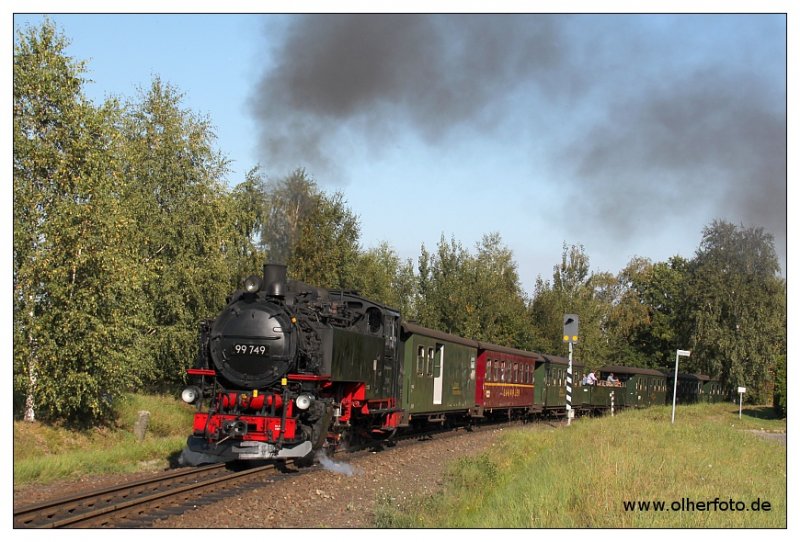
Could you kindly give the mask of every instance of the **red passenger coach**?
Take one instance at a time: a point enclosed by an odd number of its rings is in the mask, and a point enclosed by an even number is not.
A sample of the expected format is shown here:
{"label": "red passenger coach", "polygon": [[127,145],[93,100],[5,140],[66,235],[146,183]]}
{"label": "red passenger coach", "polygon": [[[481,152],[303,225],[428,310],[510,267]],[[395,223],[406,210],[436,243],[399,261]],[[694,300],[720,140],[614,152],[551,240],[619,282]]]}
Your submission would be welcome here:
{"label": "red passenger coach", "polygon": [[510,418],[532,414],[534,395],[534,373],[535,363],[543,360],[538,354],[491,344],[479,342],[478,356],[476,366],[476,405],[473,415],[488,417],[504,416]]}

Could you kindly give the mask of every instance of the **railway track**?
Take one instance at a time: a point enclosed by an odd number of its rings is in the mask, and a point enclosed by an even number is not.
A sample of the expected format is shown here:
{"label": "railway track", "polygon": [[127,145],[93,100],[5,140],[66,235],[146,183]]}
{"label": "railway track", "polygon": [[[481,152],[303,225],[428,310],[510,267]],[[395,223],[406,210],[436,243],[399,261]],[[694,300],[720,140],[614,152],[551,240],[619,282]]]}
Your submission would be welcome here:
{"label": "railway track", "polygon": [[213,500],[224,497],[225,489],[235,488],[274,472],[274,465],[261,466],[237,472],[230,472],[223,463],[183,471],[165,473],[132,483],[89,491],[14,509],[13,528],[53,528],[131,526],[151,523],[153,519],[165,514],[175,513],[176,509],[192,506],[199,501]]}
{"label": "railway track", "polygon": [[[275,474],[276,468],[274,464],[260,466],[232,473],[223,463],[164,473],[126,484],[102,488],[16,508],[13,513],[13,528],[79,528],[147,526],[157,519],[178,513],[194,507],[221,500],[236,492],[265,484],[265,479]],[[466,428],[451,428],[407,435],[388,445],[413,446],[415,442],[433,438],[457,438]],[[368,447],[342,454],[345,461],[366,454],[375,449]],[[502,422],[487,425],[475,426],[474,431],[516,425],[520,422]],[[316,466],[301,469],[303,473],[312,472],[322,467]],[[379,449],[388,444],[376,443]]]}

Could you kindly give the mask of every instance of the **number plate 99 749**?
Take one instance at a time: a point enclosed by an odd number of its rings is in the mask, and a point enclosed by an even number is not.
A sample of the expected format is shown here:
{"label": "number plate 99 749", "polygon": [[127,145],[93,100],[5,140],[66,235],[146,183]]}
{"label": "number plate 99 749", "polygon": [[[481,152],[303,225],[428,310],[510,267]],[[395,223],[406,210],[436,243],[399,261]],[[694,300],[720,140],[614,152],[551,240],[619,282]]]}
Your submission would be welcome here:
{"label": "number plate 99 749", "polygon": [[233,347],[233,353],[239,355],[265,355],[269,352],[267,346],[263,345],[241,344],[235,344]]}

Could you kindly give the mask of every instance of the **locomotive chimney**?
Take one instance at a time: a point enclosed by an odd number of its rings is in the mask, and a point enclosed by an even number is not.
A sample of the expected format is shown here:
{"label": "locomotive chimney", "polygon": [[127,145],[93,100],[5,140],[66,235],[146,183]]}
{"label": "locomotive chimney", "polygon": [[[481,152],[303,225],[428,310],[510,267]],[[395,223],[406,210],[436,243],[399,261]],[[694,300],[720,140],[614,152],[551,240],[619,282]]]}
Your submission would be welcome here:
{"label": "locomotive chimney", "polygon": [[271,296],[280,297],[285,296],[287,285],[287,268],[285,265],[268,263],[264,265],[264,286],[263,288],[267,295]]}

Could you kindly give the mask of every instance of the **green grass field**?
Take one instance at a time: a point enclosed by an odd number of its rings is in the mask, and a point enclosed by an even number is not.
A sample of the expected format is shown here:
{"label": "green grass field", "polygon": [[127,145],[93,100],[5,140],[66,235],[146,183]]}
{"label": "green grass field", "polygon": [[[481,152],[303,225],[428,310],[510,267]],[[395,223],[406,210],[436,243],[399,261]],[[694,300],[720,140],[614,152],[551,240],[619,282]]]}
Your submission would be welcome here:
{"label": "green grass field", "polygon": [[[171,397],[130,395],[120,402],[115,428],[94,429],[80,432],[38,423],[14,422],[14,486],[18,487],[34,482],[46,483],[64,479],[75,479],[88,474],[123,473],[166,468],[183,448],[192,420],[194,409]],[[138,443],[133,434],[133,427],[140,409],[151,412],[149,428],[143,441]]]}
{"label": "green grass field", "polygon": [[[568,528],[686,527],[741,528],[751,527],[786,528],[786,445],[761,439],[747,430],[785,431],[785,420],[770,419],[769,408],[746,408],[740,421],[737,407],[730,404],[679,406],[674,427],[670,422],[671,407],[659,407],[638,411],[629,411],[610,417],[577,419],[571,427],[553,428],[544,423],[507,433],[490,452],[451,464],[444,490],[399,509],[382,500],[376,518],[376,527],[519,528],[549,527]],[[767,500],[771,510],[750,510],[754,505],[763,509]],[[655,511],[656,503],[663,503],[665,511]],[[625,510],[626,500],[633,509]]]}

